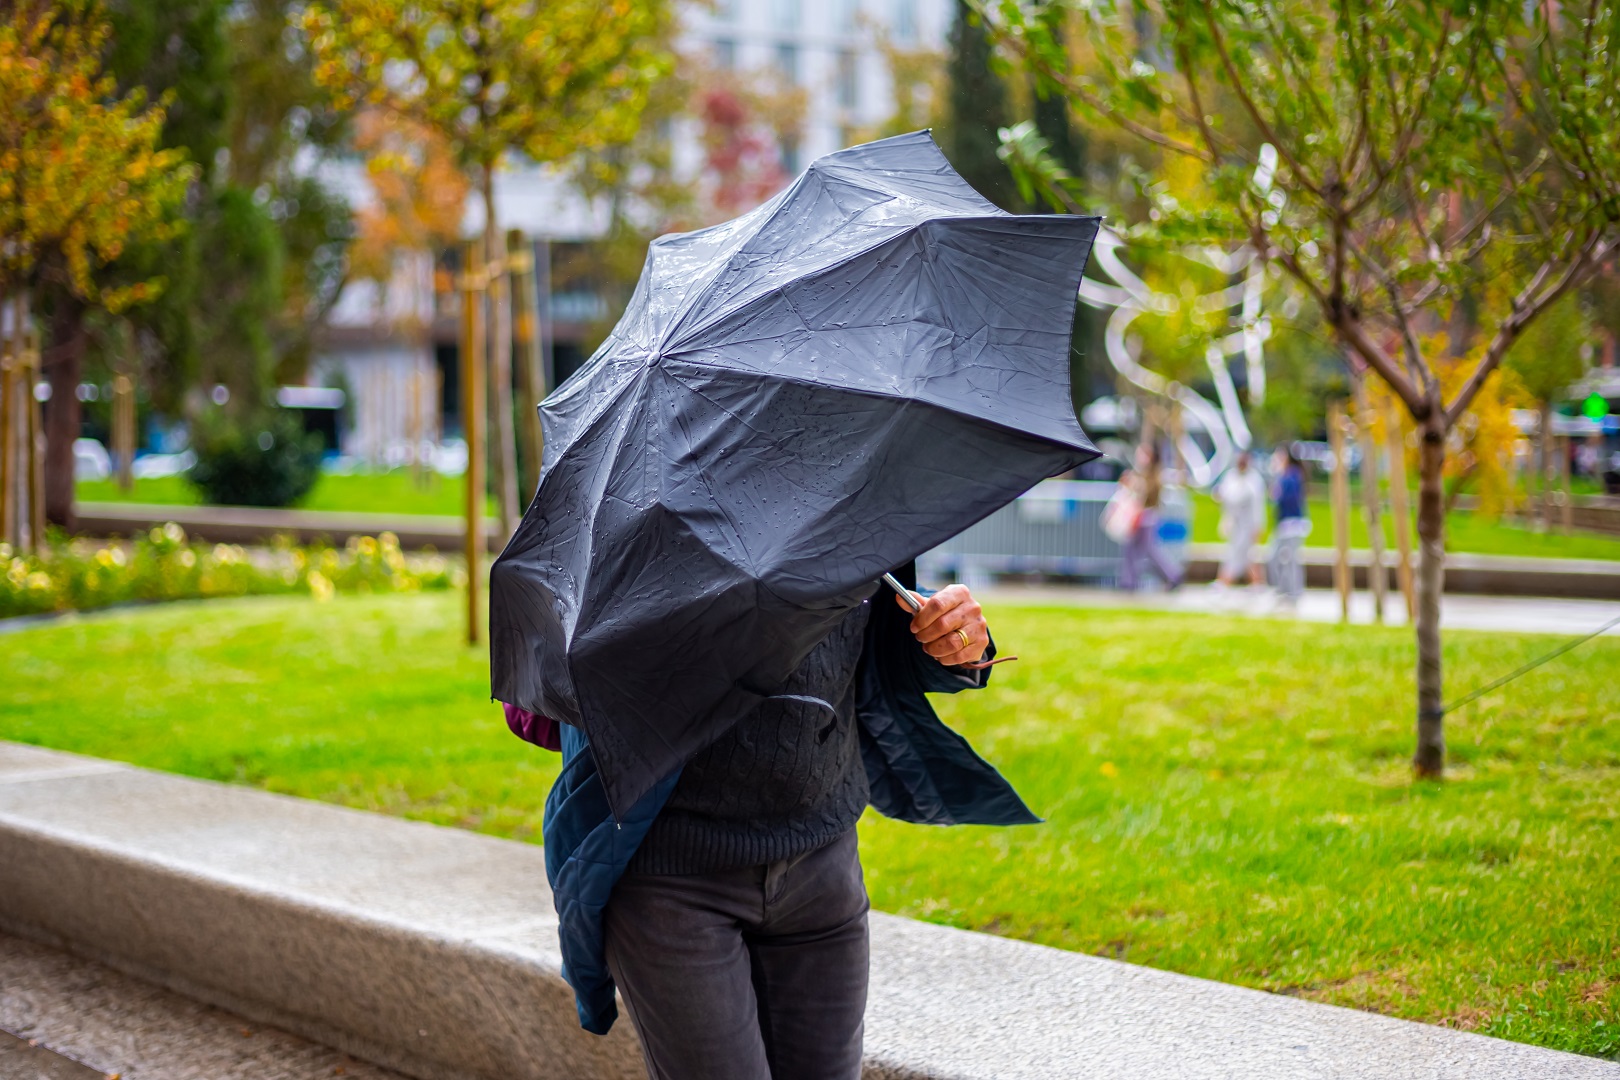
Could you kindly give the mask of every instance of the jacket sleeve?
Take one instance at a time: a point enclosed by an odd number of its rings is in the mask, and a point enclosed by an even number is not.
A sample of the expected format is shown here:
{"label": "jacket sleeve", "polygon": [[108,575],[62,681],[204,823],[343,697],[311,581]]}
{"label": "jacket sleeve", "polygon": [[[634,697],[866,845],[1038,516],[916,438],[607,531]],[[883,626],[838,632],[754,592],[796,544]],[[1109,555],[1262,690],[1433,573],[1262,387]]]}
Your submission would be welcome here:
{"label": "jacket sleeve", "polygon": [[[872,805],[887,816],[924,824],[1019,824],[1039,821],[1004,778],[959,735],[940,721],[926,698],[927,692],[951,692],[985,685],[988,668],[972,672],[946,668],[922,651],[909,629],[909,614],[890,601],[874,602],[857,679],[857,711],[861,727],[862,752],[868,775]],[[914,574],[895,572],[904,584],[914,588]]]}
{"label": "jacket sleeve", "polygon": [[616,988],[605,958],[603,914],[615,885],[678,780],[679,770],[662,780],[635,805],[622,821],[615,821],[587,741],[579,728],[560,724],[560,743],[565,765],[546,800],[543,833],[546,868],[557,915],[563,978],[573,988],[581,1028],[605,1036],[617,1017]]}

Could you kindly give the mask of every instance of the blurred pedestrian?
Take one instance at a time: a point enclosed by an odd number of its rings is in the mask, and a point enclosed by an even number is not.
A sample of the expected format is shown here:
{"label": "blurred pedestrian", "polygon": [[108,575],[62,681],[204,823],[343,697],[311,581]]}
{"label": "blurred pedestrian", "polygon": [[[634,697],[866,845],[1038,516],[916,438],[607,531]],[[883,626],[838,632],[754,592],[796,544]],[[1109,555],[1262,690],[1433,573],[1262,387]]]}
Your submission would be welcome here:
{"label": "blurred pedestrian", "polygon": [[1304,575],[1300,549],[1311,530],[1311,522],[1306,513],[1306,479],[1301,461],[1290,446],[1278,447],[1274,457],[1274,478],[1272,492],[1276,516],[1271,559],[1271,571],[1273,583],[1281,599],[1289,606],[1296,606],[1304,591]]}
{"label": "blurred pedestrian", "polygon": [[1220,568],[1216,579],[1219,586],[1229,586],[1246,573],[1251,584],[1257,587],[1262,584],[1262,567],[1254,557],[1254,547],[1267,523],[1267,494],[1264,480],[1253,466],[1251,454],[1245,450],[1238,455],[1233,467],[1225,473],[1216,488],[1215,496],[1221,507],[1220,534],[1228,542],[1228,553]]}
{"label": "blurred pedestrian", "polygon": [[1145,445],[1138,448],[1134,468],[1120,477],[1121,488],[1105,511],[1104,529],[1122,544],[1122,563],[1119,580],[1120,588],[1133,592],[1140,584],[1144,563],[1150,564],[1171,591],[1182,585],[1183,573],[1166,554],[1158,539],[1159,509],[1163,488],[1162,464],[1156,446]]}

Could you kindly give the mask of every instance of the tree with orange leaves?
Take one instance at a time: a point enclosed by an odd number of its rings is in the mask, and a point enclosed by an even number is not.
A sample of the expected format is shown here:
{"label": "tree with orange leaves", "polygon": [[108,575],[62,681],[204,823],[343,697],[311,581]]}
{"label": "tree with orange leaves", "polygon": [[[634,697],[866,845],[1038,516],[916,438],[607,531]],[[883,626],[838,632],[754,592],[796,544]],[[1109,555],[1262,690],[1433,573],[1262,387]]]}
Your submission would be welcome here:
{"label": "tree with orange leaves", "polygon": [[433,132],[396,113],[370,108],[355,118],[355,148],[364,156],[375,201],[356,210],[356,237],[351,253],[351,276],[387,286],[394,277],[397,262],[401,256],[439,250],[455,242],[463,220],[470,183],[454,161],[442,139]]}
{"label": "tree with orange leaves", "polygon": [[[161,275],[104,288],[95,281],[94,273],[139,239],[164,240],[180,230],[179,209],[195,171],[182,150],[160,148],[165,111],[138,91],[122,95],[102,64],[110,28],[96,0],[18,0],[0,25],[0,300],[46,282],[59,287],[67,303],[95,303],[113,312],[156,297],[166,283]],[[71,395],[47,415],[43,506],[50,521],[73,527],[73,439],[78,435],[78,403]],[[78,384],[79,352],[69,348],[47,358],[44,370],[54,389]]]}
{"label": "tree with orange leaves", "polygon": [[165,111],[138,92],[119,97],[113,79],[101,70],[108,29],[99,7],[90,0],[24,0],[11,6],[8,20],[0,25],[0,296],[28,287],[41,272],[58,275],[75,294],[115,311],[155,295],[164,283],[159,279],[99,291],[92,277],[95,267],[115,259],[135,237],[163,238],[178,229],[175,214],[194,170],[181,151],[158,149]]}

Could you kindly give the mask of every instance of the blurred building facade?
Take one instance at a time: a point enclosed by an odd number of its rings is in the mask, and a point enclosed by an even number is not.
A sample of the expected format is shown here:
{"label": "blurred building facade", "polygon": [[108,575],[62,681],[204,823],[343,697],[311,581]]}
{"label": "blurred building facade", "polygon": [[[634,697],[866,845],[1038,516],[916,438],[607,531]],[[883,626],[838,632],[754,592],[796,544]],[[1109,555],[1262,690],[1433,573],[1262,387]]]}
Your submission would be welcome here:
{"label": "blurred building facade", "polygon": [[[895,103],[885,45],[899,50],[943,49],[956,9],[956,0],[718,0],[712,6],[690,5],[686,22],[686,48],[689,54],[705,56],[712,66],[803,89],[807,102],[802,140],[781,147],[784,169],[793,175],[815,158],[856,142],[860,133],[881,125],[893,114]],[[685,135],[688,145],[678,148],[683,164],[701,160],[692,134]]]}
{"label": "blurred building facade", "polygon": [[[782,171],[791,176],[819,156],[849,145],[886,122],[896,109],[885,46],[905,51],[944,50],[957,0],[718,0],[713,4],[683,3],[679,52],[696,64],[728,71],[771,88],[799,87],[806,108],[798,137],[780,140]],[[453,285],[460,253],[446,251],[400,258],[389,282],[349,282],[329,316],[310,374],[310,384],[342,389],[344,402],[336,449],[365,468],[400,466],[460,431],[459,297]],[[504,228],[523,230],[534,245],[537,265],[549,269],[573,247],[599,240],[611,224],[606,203],[585,198],[562,170],[523,164],[496,175],[497,216]],[[547,383],[553,387],[581,364],[592,329],[610,314],[607,300],[586,285],[549,289],[550,274],[542,273],[536,303],[549,341]],[[358,210],[375,200],[363,161],[346,158],[321,166],[321,176]],[[700,180],[705,160],[697,122],[677,122],[667,128],[673,166],[682,178]],[[478,236],[483,229],[483,208],[475,193],[470,193],[462,226],[463,236]]]}

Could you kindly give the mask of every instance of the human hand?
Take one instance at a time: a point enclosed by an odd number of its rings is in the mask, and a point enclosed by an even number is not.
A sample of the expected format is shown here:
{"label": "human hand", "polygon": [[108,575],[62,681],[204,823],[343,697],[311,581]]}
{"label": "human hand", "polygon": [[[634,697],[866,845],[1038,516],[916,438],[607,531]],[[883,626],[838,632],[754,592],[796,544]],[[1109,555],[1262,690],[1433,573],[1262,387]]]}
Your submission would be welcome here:
{"label": "human hand", "polygon": [[[921,607],[912,617],[910,628],[925,651],[944,666],[973,665],[981,660],[989,642],[989,630],[980,606],[964,584],[951,585],[929,597],[916,593],[911,594]],[[903,596],[895,595],[896,602],[909,613],[911,606]]]}

